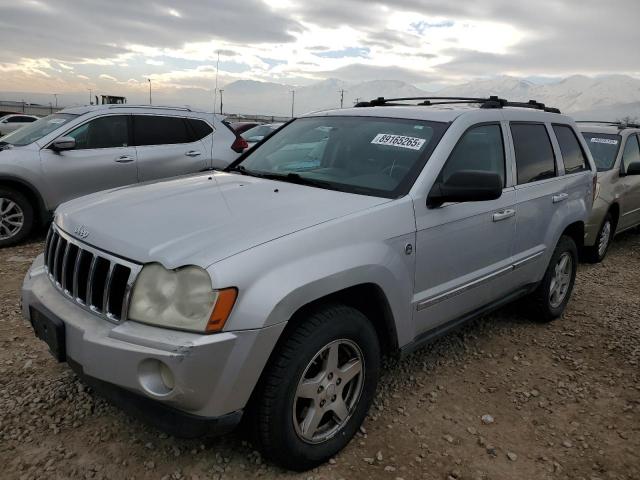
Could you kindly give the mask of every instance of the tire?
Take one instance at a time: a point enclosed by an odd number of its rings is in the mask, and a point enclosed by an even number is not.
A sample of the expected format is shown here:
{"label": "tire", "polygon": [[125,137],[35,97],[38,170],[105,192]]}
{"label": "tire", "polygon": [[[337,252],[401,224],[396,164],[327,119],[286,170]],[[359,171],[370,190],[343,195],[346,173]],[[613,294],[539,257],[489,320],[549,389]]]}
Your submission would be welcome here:
{"label": "tire", "polygon": [[[540,322],[549,322],[561,316],[565,309],[571,295],[575,281],[578,261],[578,254],[576,245],[573,239],[563,235],[558,242],[544,276],[540,284],[531,296],[533,318]],[[567,263],[563,268],[559,263],[565,258]],[[561,270],[562,276],[557,272]],[[559,280],[562,286],[558,286]]]}
{"label": "tire", "polygon": [[584,248],[585,260],[590,263],[599,263],[604,259],[607,253],[615,232],[615,225],[611,213],[607,213],[596,238],[595,244],[592,246]]}
{"label": "tire", "polygon": [[[278,347],[265,372],[255,406],[255,435],[260,449],[266,457],[285,468],[298,471],[311,469],[328,460],[347,445],[364,420],[374,397],[380,371],[380,345],[374,327],[359,310],[339,304],[330,304],[311,310]],[[342,376],[353,376],[342,383]],[[313,421],[318,418],[317,428],[313,428]],[[357,374],[358,359],[361,367]]]}
{"label": "tire", "polygon": [[17,244],[28,236],[34,228],[34,208],[25,195],[18,191],[7,187],[0,187],[0,248],[11,246]]}

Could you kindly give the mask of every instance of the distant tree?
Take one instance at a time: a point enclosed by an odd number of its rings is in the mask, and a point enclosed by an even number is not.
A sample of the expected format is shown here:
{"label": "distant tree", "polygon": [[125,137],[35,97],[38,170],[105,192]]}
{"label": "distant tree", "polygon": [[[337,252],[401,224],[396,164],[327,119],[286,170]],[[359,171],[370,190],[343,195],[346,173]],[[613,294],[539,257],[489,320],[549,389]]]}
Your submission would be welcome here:
{"label": "distant tree", "polygon": [[630,124],[637,124],[639,123],[638,118],[637,116],[632,116],[628,115],[623,117],[616,120],[616,122],[621,122],[619,123],[627,125]]}

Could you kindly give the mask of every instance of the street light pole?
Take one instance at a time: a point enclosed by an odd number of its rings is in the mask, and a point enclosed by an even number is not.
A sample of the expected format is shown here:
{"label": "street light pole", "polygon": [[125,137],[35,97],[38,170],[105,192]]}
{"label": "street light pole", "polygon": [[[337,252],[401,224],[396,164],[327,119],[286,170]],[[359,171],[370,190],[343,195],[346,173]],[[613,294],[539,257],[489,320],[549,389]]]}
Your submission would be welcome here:
{"label": "street light pole", "polygon": [[58,94],[54,93],[53,95],[55,99],[55,108],[59,107],[58,106]]}
{"label": "street light pole", "polygon": [[221,116],[223,112],[223,95],[224,89],[220,89],[220,112]]}
{"label": "street light pole", "polygon": [[345,90],[343,89],[342,89],[339,91],[340,95],[340,106],[341,110],[343,108],[344,94]]}
{"label": "street light pole", "polygon": [[291,113],[291,118],[295,117],[294,116],[295,97],[295,90],[291,90],[292,96]]}
{"label": "street light pole", "polygon": [[152,105],[152,99],[151,84],[151,80],[152,79],[148,78],[149,88],[149,105]]}
{"label": "street light pole", "polygon": [[92,90],[91,88],[87,89],[89,90],[89,105],[92,105]]}

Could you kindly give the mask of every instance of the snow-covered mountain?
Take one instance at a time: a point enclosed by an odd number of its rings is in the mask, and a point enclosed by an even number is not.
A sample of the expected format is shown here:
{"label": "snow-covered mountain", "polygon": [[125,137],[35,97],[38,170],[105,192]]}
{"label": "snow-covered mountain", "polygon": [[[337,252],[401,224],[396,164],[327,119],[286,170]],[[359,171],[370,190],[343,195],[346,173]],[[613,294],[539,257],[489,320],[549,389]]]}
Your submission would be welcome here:
{"label": "snow-covered mountain", "polygon": [[640,79],[622,75],[614,75],[602,77],[590,77],[577,75],[551,83],[541,85],[511,77],[500,77],[495,79],[472,82],[447,88],[438,92],[439,95],[476,96],[496,95],[515,101],[525,101],[533,99],[558,108],[565,113],[571,114],[580,118],[595,117],[602,119],[613,119],[627,115],[640,117],[638,106],[640,102]]}
{"label": "snow-covered mountain", "polygon": [[[537,100],[554,107],[579,119],[596,118],[604,120],[612,120],[626,116],[640,117],[640,79],[623,75],[592,77],[577,75],[549,83],[540,83],[507,76],[471,81],[467,83],[447,87],[437,92],[427,92],[401,80],[378,80],[358,82],[347,82],[337,79],[329,79],[305,86],[294,86],[280,83],[245,80],[236,81],[223,86],[224,112],[247,114],[290,116],[294,90],[295,94],[294,114],[298,115],[312,111],[340,107],[341,93],[344,89],[343,106],[351,106],[358,100],[369,100],[380,96],[397,97],[427,96],[432,95],[482,97],[494,95],[516,101]],[[188,105],[209,110],[213,108],[213,92],[195,88],[154,91],[154,104],[173,105]],[[8,92],[0,92],[0,100],[18,100],[34,101],[47,105],[53,99],[51,95]],[[87,93],[69,93],[59,96],[62,105],[86,103]],[[146,103],[147,96],[138,92],[129,94],[129,103]],[[219,111],[220,99],[218,95],[215,108]]]}

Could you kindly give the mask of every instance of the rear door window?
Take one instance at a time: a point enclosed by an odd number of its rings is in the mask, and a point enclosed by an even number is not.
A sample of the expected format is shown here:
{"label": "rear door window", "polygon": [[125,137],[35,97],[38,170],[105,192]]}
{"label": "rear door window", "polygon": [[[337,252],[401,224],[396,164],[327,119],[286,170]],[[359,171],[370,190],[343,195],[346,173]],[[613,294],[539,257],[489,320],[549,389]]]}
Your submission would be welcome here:
{"label": "rear door window", "polygon": [[144,146],[174,144],[191,143],[193,136],[187,126],[185,119],[177,117],[154,115],[134,115],[134,139],[136,146]]}
{"label": "rear door window", "polygon": [[504,186],[505,182],[505,158],[502,132],[499,124],[486,124],[473,127],[466,131],[454,149],[442,171],[440,180],[445,182],[454,173],[463,170],[479,170],[500,174]]}
{"label": "rear door window", "polygon": [[566,175],[590,169],[588,162],[576,136],[576,135],[571,127],[564,125],[554,125],[553,129],[559,144]]}
{"label": "rear door window", "polygon": [[551,142],[548,133],[544,124],[512,123],[510,126],[513,139],[517,172],[517,183],[521,185],[545,179],[556,177],[555,158]]}

